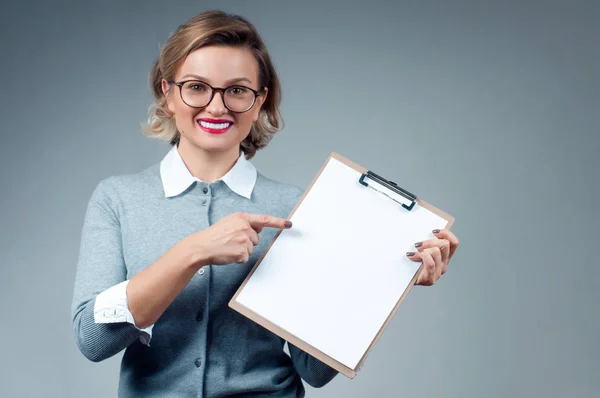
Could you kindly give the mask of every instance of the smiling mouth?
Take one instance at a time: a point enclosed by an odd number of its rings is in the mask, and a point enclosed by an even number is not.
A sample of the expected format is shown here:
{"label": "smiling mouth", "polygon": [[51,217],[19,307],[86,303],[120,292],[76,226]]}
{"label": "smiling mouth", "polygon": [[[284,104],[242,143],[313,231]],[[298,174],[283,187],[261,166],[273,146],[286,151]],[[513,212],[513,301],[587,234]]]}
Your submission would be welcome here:
{"label": "smiling mouth", "polygon": [[209,122],[205,120],[199,119],[198,118],[197,122],[201,129],[211,134],[222,134],[228,131],[233,124],[234,123],[226,121],[220,122]]}

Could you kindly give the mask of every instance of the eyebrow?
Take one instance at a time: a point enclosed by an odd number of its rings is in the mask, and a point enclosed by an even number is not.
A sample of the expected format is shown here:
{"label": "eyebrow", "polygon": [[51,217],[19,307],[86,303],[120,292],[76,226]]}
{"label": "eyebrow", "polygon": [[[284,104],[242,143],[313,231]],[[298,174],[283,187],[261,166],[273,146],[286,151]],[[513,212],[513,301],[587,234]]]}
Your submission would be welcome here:
{"label": "eyebrow", "polygon": [[[225,85],[236,84],[234,83],[244,82],[244,81],[250,84],[252,84],[252,83],[248,78],[244,77],[241,77],[237,78],[231,79],[225,82]],[[184,76],[183,75],[182,79],[188,78],[188,77],[203,81],[209,82],[209,79],[206,78],[198,75],[192,74],[188,74]]]}

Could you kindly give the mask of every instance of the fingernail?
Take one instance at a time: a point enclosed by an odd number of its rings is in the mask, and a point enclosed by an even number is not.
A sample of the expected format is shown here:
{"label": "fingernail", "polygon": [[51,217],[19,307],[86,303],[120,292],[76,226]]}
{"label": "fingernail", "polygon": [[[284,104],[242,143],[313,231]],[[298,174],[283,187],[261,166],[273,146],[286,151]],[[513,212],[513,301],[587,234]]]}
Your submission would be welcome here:
{"label": "fingernail", "polygon": [[419,243],[415,243],[415,247],[419,247],[422,246],[422,242],[417,242]]}
{"label": "fingernail", "polygon": [[419,248],[418,251],[420,252],[424,252],[422,251],[424,250]]}
{"label": "fingernail", "polygon": [[411,256],[415,255],[415,252],[407,252],[406,255],[410,257]]}
{"label": "fingernail", "polygon": [[438,229],[434,229],[432,232],[435,234],[440,232],[440,230]]}
{"label": "fingernail", "polygon": [[285,227],[288,228],[292,227],[292,222],[290,221],[285,221],[284,224]]}

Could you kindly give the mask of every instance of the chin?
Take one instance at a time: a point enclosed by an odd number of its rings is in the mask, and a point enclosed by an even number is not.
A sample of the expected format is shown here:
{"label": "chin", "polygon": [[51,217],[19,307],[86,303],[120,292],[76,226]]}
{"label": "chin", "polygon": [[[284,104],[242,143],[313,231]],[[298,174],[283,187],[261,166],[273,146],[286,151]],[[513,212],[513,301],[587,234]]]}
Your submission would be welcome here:
{"label": "chin", "polygon": [[207,134],[202,132],[203,137],[194,136],[190,141],[193,145],[205,151],[210,152],[226,152],[231,150],[234,148],[239,148],[240,144],[239,140],[234,140],[230,137],[218,136],[206,136]]}

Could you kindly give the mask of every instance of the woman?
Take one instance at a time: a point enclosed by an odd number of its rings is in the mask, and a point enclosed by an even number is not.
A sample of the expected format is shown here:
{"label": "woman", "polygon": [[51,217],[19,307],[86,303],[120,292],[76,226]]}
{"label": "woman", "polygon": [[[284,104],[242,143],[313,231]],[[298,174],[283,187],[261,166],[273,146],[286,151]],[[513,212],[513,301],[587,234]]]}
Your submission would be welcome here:
{"label": "woman", "polygon": [[[280,126],[279,106],[280,86],[273,64],[255,28],[243,18],[216,11],[202,13],[177,29],[162,49],[151,75],[151,84],[156,100],[149,113],[147,135],[168,141],[173,147],[162,161],[136,174],[110,177],[100,182],[91,196],[85,217],[73,299],[73,326],[79,348],[91,361],[101,361],[125,349],[120,372],[119,397],[253,396],[304,397],[303,381],[320,388],[334,378],[337,372],[289,343],[290,356],[284,353],[284,340],[228,308],[228,302],[278,229],[293,227],[286,219],[304,190],[266,178],[249,161],[259,149],[263,149]],[[439,231],[434,239],[422,243],[420,251],[409,256],[427,264],[417,283],[429,286],[442,275],[459,241],[448,231]]]}

